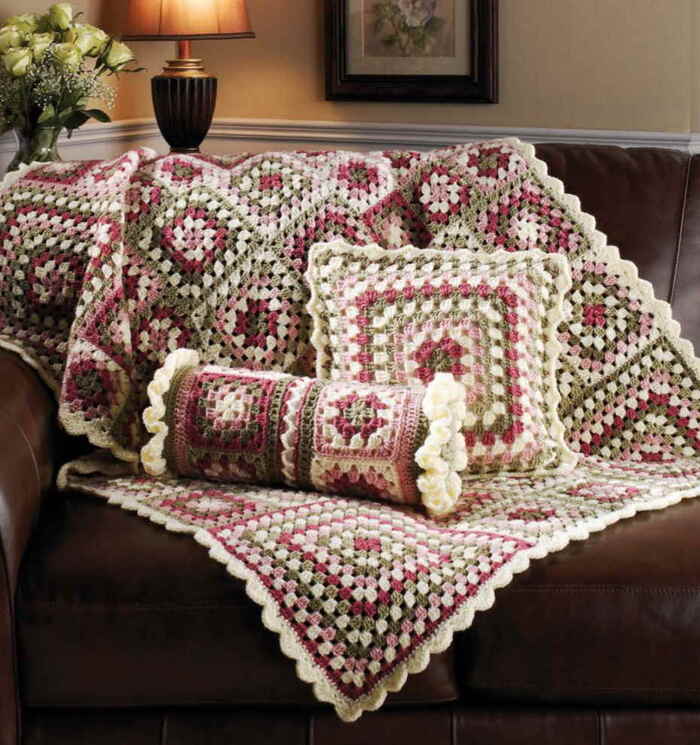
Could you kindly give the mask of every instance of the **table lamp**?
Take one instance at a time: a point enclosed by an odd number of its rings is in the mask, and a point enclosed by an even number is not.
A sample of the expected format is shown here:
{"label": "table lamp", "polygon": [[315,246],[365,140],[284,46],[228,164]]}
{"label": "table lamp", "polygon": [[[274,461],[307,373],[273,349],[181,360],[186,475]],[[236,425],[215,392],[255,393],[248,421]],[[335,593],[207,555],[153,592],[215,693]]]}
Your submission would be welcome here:
{"label": "table lamp", "polygon": [[197,152],[211,125],[216,103],[217,79],[205,72],[202,60],[192,57],[191,40],[256,38],[250,24],[245,0],[128,0],[126,23],[122,36],[125,41],[152,41],[177,40],[177,59],[168,60],[161,74],[152,78],[152,94],[155,113],[161,133],[173,152],[189,153]]}

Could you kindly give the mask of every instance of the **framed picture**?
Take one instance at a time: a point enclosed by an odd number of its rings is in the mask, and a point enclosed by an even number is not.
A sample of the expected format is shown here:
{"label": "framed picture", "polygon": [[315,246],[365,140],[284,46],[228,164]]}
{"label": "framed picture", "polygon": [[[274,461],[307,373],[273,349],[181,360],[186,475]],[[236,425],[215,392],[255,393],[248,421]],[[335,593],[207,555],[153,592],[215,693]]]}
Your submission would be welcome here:
{"label": "framed picture", "polygon": [[498,33],[498,0],[326,0],[326,100],[497,103]]}

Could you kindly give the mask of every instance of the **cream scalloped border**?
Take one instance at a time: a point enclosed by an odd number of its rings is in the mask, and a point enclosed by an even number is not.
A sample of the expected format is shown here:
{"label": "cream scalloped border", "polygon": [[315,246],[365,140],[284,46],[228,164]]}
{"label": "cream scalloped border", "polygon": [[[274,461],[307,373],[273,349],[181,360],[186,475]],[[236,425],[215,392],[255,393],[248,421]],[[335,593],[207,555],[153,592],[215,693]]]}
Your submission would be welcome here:
{"label": "cream scalloped border", "polygon": [[[566,431],[558,412],[561,399],[557,381],[558,360],[563,350],[557,331],[561,322],[565,320],[564,305],[565,295],[572,286],[570,266],[565,256],[558,254],[549,254],[539,250],[515,253],[501,249],[491,252],[460,249],[448,253],[442,249],[420,248],[405,246],[400,249],[385,249],[375,244],[364,246],[354,246],[342,240],[315,244],[310,250],[306,276],[310,291],[310,299],[306,306],[312,320],[311,342],[317,354],[316,373],[321,378],[331,361],[329,336],[326,330],[328,325],[324,318],[326,305],[319,292],[321,278],[318,274],[317,258],[322,251],[329,251],[338,256],[377,259],[388,257],[404,256],[410,259],[427,256],[439,259],[456,256],[472,262],[482,262],[495,265],[516,260],[555,264],[557,268],[556,275],[550,278],[558,291],[556,299],[546,319],[546,334],[545,349],[548,363],[545,368],[544,375],[547,383],[542,404],[547,425],[547,434],[558,455],[557,466],[545,466],[522,473],[527,478],[567,473],[574,469],[578,461],[578,455],[570,449],[566,440]],[[483,474],[463,474],[463,480],[483,478]],[[503,471],[511,476],[516,473]]]}
{"label": "cream scalloped border", "polygon": [[142,419],[146,429],[152,436],[148,443],[142,447],[140,455],[145,472],[152,476],[161,476],[167,472],[167,462],[164,457],[165,442],[169,432],[169,428],[165,420],[167,411],[167,407],[164,398],[170,390],[173,380],[178,373],[187,369],[197,367],[200,362],[200,354],[194,350],[179,348],[168,355],[163,364],[154,374],[153,378],[147,387],[147,394],[151,405],[144,410]]}
{"label": "cream scalloped border", "polygon": [[571,541],[581,541],[621,520],[630,518],[641,512],[659,510],[700,495],[700,486],[668,495],[651,498],[645,505],[626,508],[582,523],[574,528],[536,543],[531,549],[518,553],[513,561],[496,572],[474,597],[467,600],[456,614],[446,621],[442,627],[406,660],[398,664],[393,673],[382,681],[367,695],[352,702],[343,697],[309,656],[294,630],[278,612],[277,604],[258,577],[239,560],[232,557],[223,546],[208,530],[189,525],[129,497],[120,497],[69,479],[67,483],[70,488],[95,496],[106,497],[109,503],[134,512],[171,532],[189,534],[209,552],[210,557],[225,566],[228,573],[244,582],[247,595],[260,606],[263,626],[279,635],[280,648],[285,655],[296,662],[296,670],[299,678],[313,687],[314,694],[318,700],[332,705],[341,719],[346,722],[356,721],[364,712],[380,709],[388,694],[399,690],[404,686],[408,675],[422,672],[428,665],[431,655],[445,651],[451,644],[455,633],[464,631],[472,625],[475,613],[491,608],[495,600],[495,591],[510,584],[515,575],[527,570],[532,559],[540,559],[565,548]]}
{"label": "cream scalloped border", "polygon": [[693,343],[682,337],[680,325],[672,316],[672,308],[669,303],[655,297],[653,286],[650,282],[639,277],[638,268],[633,262],[622,258],[617,247],[608,244],[607,236],[596,227],[596,221],[594,217],[582,210],[580,200],[577,196],[567,193],[562,181],[550,175],[546,163],[536,157],[535,147],[516,138],[504,138],[493,142],[507,144],[517,149],[542,181],[563,204],[570,209],[590,244],[593,257],[609,263],[610,269],[616,272],[638,292],[642,302],[648,304],[647,312],[653,313],[655,322],[658,328],[667,335],[668,341],[674,345],[684,361],[700,381],[700,360],[696,357]]}
{"label": "cream scalloped border", "polygon": [[56,481],[56,485],[59,491],[67,490],[70,474],[89,475],[94,475],[98,474],[102,476],[117,477],[131,476],[138,474],[138,464],[114,459],[108,451],[98,450],[65,463],[59,470]]}

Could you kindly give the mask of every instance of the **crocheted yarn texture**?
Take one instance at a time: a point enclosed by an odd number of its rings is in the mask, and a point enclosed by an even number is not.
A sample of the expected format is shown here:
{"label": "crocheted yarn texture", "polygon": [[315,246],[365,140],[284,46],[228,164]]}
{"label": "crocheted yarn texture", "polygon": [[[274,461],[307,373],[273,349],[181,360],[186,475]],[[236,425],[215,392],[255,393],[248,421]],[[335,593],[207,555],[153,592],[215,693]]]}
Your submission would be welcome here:
{"label": "crocheted yarn texture", "polygon": [[464,388],[448,373],[439,374],[426,388],[322,381],[279,373],[199,365],[199,354],[182,348],[170,354],[148,387],[151,405],[144,413],[144,423],[153,437],[142,450],[142,462],[148,475],[159,476],[166,472],[218,481],[293,487],[343,495],[425,506],[435,516],[452,511],[461,493],[460,473],[466,467],[466,454],[461,429],[466,412]]}
{"label": "crocheted yarn texture", "polygon": [[534,475],[550,471],[570,471],[578,460],[564,442],[564,430],[558,416],[559,397],[555,367],[561,350],[556,331],[563,318],[563,296],[571,286],[568,263],[563,256],[536,251],[513,253],[502,251],[486,254],[465,250],[449,252],[408,247],[392,251],[375,246],[354,247],[338,242],[313,246],[307,276],[311,289],[312,341],[317,352],[317,374],[328,379],[401,384],[429,384],[440,371],[452,373],[467,389],[467,415],[464,428],[469,472],[517,471]]}
{"label": "crocheted yarn texture", "polygon": [[533,478],[486,474],[468,482],[453,517],[432,521],[410,507],[260,487],[217,486],[209,482],[86,475],[114,464],[82,464],[62,474],[66,485],[101,496],[174,530],[191,533],[235,576],[245,581],[250,596],[263,607],[263,623],[279,634],[283,651],[296,660],[299,674],[348,721],[377,706],[472,621],[474,612],[490,607],[495,593],[529,562],[640,510],[658,509],[700,493],[699,365],[666,306],[595,229],[594,221],[535,158],[533,147],[511,140],[469,145],[430,153],[348,153],[243,155],[229,158],[169,156],[145,163],[146,153],[131,153],[109,164],[54,164],[25,172],[2,190],[0,209],[0,344],[19,351],[60,393],[61,418],[71,431],[88,433],[92,441],[134,461],[147,437],[138,415],[146,400],[146,385],[169,352],[184,345],[198,350],[206,363],[310,372],[313,361],[309,345],[308,290],[302,277],[310,244],[344,239],[350,243],[516,252],[537,249],[569,257],[573,282],[558,335],[563,348],[557,372],[561,415],[570,447],[583,457],[571,473]]}

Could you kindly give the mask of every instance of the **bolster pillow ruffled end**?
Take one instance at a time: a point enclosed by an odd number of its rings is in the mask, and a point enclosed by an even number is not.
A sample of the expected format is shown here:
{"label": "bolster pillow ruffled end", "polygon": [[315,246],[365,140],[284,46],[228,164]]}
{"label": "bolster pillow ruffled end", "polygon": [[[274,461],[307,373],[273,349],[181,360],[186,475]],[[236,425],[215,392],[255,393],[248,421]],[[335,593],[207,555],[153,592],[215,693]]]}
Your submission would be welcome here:
{"label": "bolster pillow ruffled end", "polygon": [[200,361],[199,355],[196,351],[185,349],[178,349],[168,355],[162,367],[155,372],[153,379],[147,387],[147,393],[150,404],[143,412],[143,421],[147,431],[153,436],[141,450],[141,461],[144,469],[150,476],[162,476],[167,470],[167,463],[164,457],[165,443],[169,430],[166,420],[166,406],[165,399],[171,387],[174,378],[180,371],[198,366]]}
{"label": "bolster pillow ruffled end", "polygon": [[415,461],[422,470],[417,482],[422,502],[430,514],[437,517],[446,515],[453,511],[460,497],[462,484],[460,474],[467,466],[467,452],[462,429],[466,414],[466,394],[464,386],[456,381],[451,373],[438,373],[428,386],[422,404],[423,413],[429,423],[429,431],[425,441],[415,454]]}

